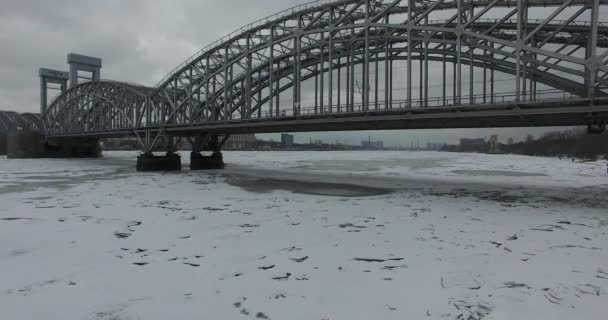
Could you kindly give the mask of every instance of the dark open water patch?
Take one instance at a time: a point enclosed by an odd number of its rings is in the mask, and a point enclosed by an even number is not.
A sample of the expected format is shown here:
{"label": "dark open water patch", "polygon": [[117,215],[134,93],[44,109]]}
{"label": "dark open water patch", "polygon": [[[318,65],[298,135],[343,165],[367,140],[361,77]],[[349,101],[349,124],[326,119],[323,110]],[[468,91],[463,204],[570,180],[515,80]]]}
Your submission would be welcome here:
{"label": "dark open water patch", "polygon": [[521,172],[515,171],[490,170],[489,170],[454,170],[453,173],[465,175],[476,176],[504,176],[527,177],[534,177],[547,176],[546,174],[540,173]]}
{"label": "dark open water patch", "polygon": [[387,159],[361,160],[348,160],[344,159],[340,160],[327,160],[305,161],[298,161],[295,168],[309,170],[338,171],[346,171],[365,172],[378,171],[384,168],[390,168],[394,167],[407,168],[414,170],[428,168],[440,167],[450,159],[446,158],[389,158]]}
{"label": "dark open water patch", "polygon": [[497,202],[507,206],[520,205],[524,205],[535,207],[550,205],[559,205],[560,207],[595,208],[604,208],[608,207],[608,198],[605,196],[608,192],[607,186],[591,186],[578,188],[572,187],[509,187],[501,186],[500,188],[490,189],[490,185],[470,185],[466,187],[454,187],[449,184],[446,184],[423,191],[423,194],[435,196],[445,196],[452,197],[457,199],[465,197],[474,197],[480,200]]}
{"label": "dark open water patch", "polygon": [[277,190],[283,190],[301,194],[330,196],[351,197],[374,196],[389,194],[394,190],[388,189],[378,188],[355,185],[351,184],[329,183],[292,180],[278,179],[251,179],[239,177],[232,177],[227,180],[228,184],[239,187],[249,192],[262,193],[268,193]]}

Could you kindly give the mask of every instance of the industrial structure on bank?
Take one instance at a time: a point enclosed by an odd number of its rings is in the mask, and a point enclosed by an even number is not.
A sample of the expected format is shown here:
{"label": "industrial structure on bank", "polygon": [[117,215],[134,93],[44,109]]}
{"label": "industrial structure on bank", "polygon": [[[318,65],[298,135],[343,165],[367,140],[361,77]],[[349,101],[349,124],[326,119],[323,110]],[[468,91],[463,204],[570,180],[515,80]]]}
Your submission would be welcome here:
{"label": "industrial structure on bank", "polygon": [[[204,48],[171,72],[154,87],[100,79],[101,60],[73,54],[68,55],[70,74],[41,68],[41,116],[0,113],[0,135],[8,135],[8,152],[14,156],[97,156],[99,139],[119,137],[136,137],[142,150],[138,163],[139,170],[179,170],[182,162],[176,152],[185,140],[192,144],[191,169],[223,167],[221,148],[231,134],[321,131],[501,127],[587,125],[592,133],[604,131],[608,120],[608,25],[599,21],[602,7],[608,7],[607,0],[321,0],[289,9],[245,26]],[[58,84],[62,94],[49,104],[46,93],[48,84]],[[509,75],[509,92],[497,91],[499,76]],[[79,71],[90,73],[89,81],[79,82]],[[303,100],[305,89],[312,100]],[[393,87],[403,81],[403,90]]]}

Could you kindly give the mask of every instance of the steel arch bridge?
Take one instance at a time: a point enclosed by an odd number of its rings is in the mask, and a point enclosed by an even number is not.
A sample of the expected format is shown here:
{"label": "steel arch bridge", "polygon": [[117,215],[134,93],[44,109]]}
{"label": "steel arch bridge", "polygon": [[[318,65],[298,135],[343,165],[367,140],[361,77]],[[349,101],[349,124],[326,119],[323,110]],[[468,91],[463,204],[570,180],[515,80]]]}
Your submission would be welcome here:
{"label": "steel arch bridge", "polygon": [[7,146],[8,142],[7,137],[9,133],[20,130],[24,130],[36,132],[43,132],[44,128],[42,119],[39,114],[28,113],[20,114],[16,112],[8,111],[0,111],[0,155],[7,155]]}
{"label": "steel arch bridge", "polygon": [[52,103],[44,117],[45,134],[50,138],[82,136],[103,137],[137,136],[145,152],[152,152],[163,137],[185,137],[253,132],[324,131],[382,129],[542,126],[575,125],[605,126],[608,119],[608,24],[599,21],[601,12],[608,13],[608,0],[339,0],[312,2],[286,10],[246,26],[204,48],[170,73],[154,87],[111,81],[88,82],[71,88]]}
{"label": "steel arch bridge", "polygon": [[40,132],[44,130],[43,123],[42,119],[39,114],[30,113],[26,113],[20,114],[16,112],[8,111],[0,111],[0,135],[6,135],[9,131],[14,130],[29,130],[33,131]]}

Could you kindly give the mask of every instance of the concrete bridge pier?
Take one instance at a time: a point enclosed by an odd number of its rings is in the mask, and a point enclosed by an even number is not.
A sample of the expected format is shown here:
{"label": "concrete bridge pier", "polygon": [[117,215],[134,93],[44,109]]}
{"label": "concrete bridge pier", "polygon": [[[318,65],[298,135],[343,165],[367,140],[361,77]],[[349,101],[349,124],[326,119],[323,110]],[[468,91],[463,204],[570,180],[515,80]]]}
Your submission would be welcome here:
{"label": "concrete bridge pier", "polygon": [[[193,148],[190,159],[190,170],[212,170],[223,169],[225,166],[222,153],[221,152],[221,148],[229,137],[227,136],[221,137],[217,135],[211,135],[206,134],[195,137],[195,140],[190,140],[192,144]],[[211,155],[204,155],[203,151],[211,152]]]}
{"label": "concrete bridge pier", "polygon": [[37,132],[25,130],[13,130],[8,133],[6,137],[6,156],[11,159],[36,158],[97,158],[101,156],[101,150],[98,138],[64,138],[47,141],[44,136]]}
{"label": "concrete bridge pier", "polygon": [[38,158],[43,158],[45,155],[44,137],[39,133],[31,131],[17,131],[9,131],[6,136],[6,154],[9,159]]}
{"label": "concrete bridge pier", "polygon": [[164,171],[181,171],[181,156],[173,152],[168,152],[162,156],[157,156],[150,152],[144,153],[138,156],[137,161],[137,171],[141,172]]}
{"label": "concrete bridge pier", "polygon": [[[147,140],[154,141],[149,145],[145,145],[142,153],[138,156],[136,168],[138,172],[151,172],[158,171],[162,172],[181,171],[182,167],[181,162],[181,156],[177,152],[179,143],[176,143],[175,137],[165,136],[156,136],[150,135]],[[154,151],[159,153],[163,151],[164,155],[155,155]]]}
{"label": "concrete bridge pier", "polygon": [[205,156],[200,152],[192,152],[190,159],[190,170],[208,170],[223,169],[225,166],[222,153],[218,149],[209,156]]}
{"label": "concrete bridge pier", "polygon": [[55,140],[49,140],[44,143],[45,153],[45,157],[54,158],[98,158],[102,156],[102,150],[100,144],[100,140],[97,138],[63,138]]}
{"label": "concrete bridge pier", "polygon": [[0,156],[6,155],[7,153],[6,146],[7,138],[6,134],[0,134]]}

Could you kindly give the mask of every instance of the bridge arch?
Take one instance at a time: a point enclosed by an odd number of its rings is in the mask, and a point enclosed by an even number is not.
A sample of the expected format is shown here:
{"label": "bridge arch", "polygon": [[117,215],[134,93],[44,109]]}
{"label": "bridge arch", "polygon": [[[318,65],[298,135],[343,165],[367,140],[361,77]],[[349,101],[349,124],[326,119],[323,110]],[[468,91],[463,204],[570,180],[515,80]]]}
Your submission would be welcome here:
{"label": "bridge arch", "polygon": [[[583,97],[586,93],[586,87],[582,84],[567,78],[544,73],[539,70],[527,70],[528,76],[535,76],[537,82],[559,90],[549,90],[541,92],[545,94],[562,92],[571,96]],[[514,76],[516,75],[515,64],[508,62],[501,61],[497,59],[475,54],[473,60],[465,59],[461,59],[462,63],[468,66],[472,63],[475,68],[480,69],[485,68],[505,74]],[[315,77],[325,75],[330,71],[328,66],[325,66],[323,70],[319,69],[303,74],[301,80],[303,81],[311,79]],[[263,105],[268,103],[270,98],[267,92],[262,98],[250,111],[249,117],[254,117],[257,112]],[[425,57],[421,55],[417,55],[409,58],[413,61],[421,61],[444,62],[444,57],[432,56]],[[455,64],[456,58],[452,53],[438,50],[428,50],[429,53],[440,52],[445,56],[445,62]],[[252,90],[253,95],[262,92],[270,85],[267,77],[263,82]],[[335,57],[334,66],[338,68],[352,67],[352,63],[342,62],[337,61],[346,57],[346,55]],[[425,105],[423,99],[419,98],[413,100],[410,104],[412,108],[430,107]],[[468,105],[474,104],[475,97],[479,97],[478,93],[472,97],[467,96],[463,96],[461,103]],[[294,87],[294,82],[289,81],[278,89],[275,93],[281,93]],[[445,97],[445,106],[454,105],[454,95],[449,95]],[[278,79],[288,79],[293,73],[289,71],[278,73]],[[232,113],[238,110],[242,107],[242,102],[236,105],[228,112]],[[404,100],[388,101],[391,104],[397,103],[403,106],[407,105]],[[386,61],[386,58],[371,58],[370,63]],[[390,61],[407,61],[408,57],[400,57],[398,56]],[[342,105],[333,105],[332,107],[354,108],[355,103],[351,103],[350,106]],[[303,65],[306,68],[314,67],[318,63],[314,62],[310,62]],[[220,97],[224,90],[215,93],[214,98]],[[363,65],[363,61],[356,61],[355,66]],[[383,104],[379,107],[384,108],[386,100],[378,100]],[[597,96],[604,96],[606,93],[599,91]],[[266,112],[265,117],[276,112]],[[421,53],[420,50],[412,50],[413,53]],[[481,100],[491,100],[489,96],[483,99],[483,95]],[[375,107],[371,101],[370,108]],[[309,105],[309,111],[313,108]]]}
{"label": "bridge arch", "polygon": [[[184,126],[191,128],[235,120],[252,120],[286,116],[299,117],[308,106],[314,114],[394,109],[421,109],[493,103],[498,91],[485,86],[496,73],[510,76],[513,94],[509,102],[519,103],[534,102],[543,90],[537,90],[537,85],[558,90],[561,94],[592,101],[608,96],[608,25],[599,21],[600,6],[608,6],[608,0],[363,0],[321,0],[292,8],[248,25],[206,47],[170,73],[153,88],[111,81],[85,83],[70,89],[54,101],[44,119],[47,135],[76,134],[99,134],[111,131],[131,131]],[[439,72],[443,91],[434,101],[428,82],[433,81],[433,68]],[[483,96],[473,90],[473,78],[483,78]],[[304,95],[314,87],[314,105],[305,105]],[[393,97],[393,84],[403,86],[398,97]],[[355,85],[365,88],[355,95]],[[529,19],[533,15],[541,19]]]}
{"label": "bridge arch", "polygon": [[[157,93],[160,108],[166,110],[165,124],[201,123],[239,118],[254,118],[263,104],[267,104],[269,115],[279,115],[277,105],[272,106],[273,97],[292,87],[294,116],[299,113],[302,81],[318,75],[338,72],[345,66],[336,60],[352,57],[352,61],[347,66],[364,65],[366,70],[376,61],[422,60],[426,63],[446,59],[460,68],[465,65],[491,69],[517,76],[519,85],[526,87],[526,80],[541,83],[579,97],[606,96],[605,88],[608,84],[606,63],[599,66],[594,88],[589,92],[590,62],[580,55],[599,48],[603,54],[608,46],[606,25],[598,24],[598,33],[602,35],[595,41],[595,49],[590,48],[589,24],[576,20],[590,11],[587,1],[531,1],[350,1],[322,2],[267,21],[217,43],[189,61],[161,82]],[[555,10],[542,20],[528,20],[527,15],[518,12],[541,6],[553,6]],[[430,14],[447,12],[448,19],[429,21]],[[493,10],[503,10],[503,18],[483,18]],[[460,88],[452,99],[460,105],[466,96]],[[554,20],[569,7],[575,8],[564,20]],[[362,86],[369,87],[370,75],[368,70]],[[307,70],[316,62],[320,66],[314,71]],[[362,99],[369,108],[369,94]],[[521,96],[525,89],[519,88],[517,95]],[[525,9],[517,7],[519,3],[525,3]],[[406,105],[413,106],[409,97]],[[520,36],[512,36],[515,29]]]}
{"label": "bridge arch", "polygon": [[108,129],[128,128],[132,129],[144,126],[146,105],[151,88],[129,83],[104,80],[96,82],[88,82],[72,87],[54,101],[49,107],[45,115],[46,133],[49,134],[67,132],[78,132],[101,131]]}
{"label": "bridge arch", "polygon": [[0,111],[0,134],[5,134],[11,130],[29,130],[39,132],[43,132],[43,122],[38,114],[28,113],[19,114],[19,113],[12,111]]}

